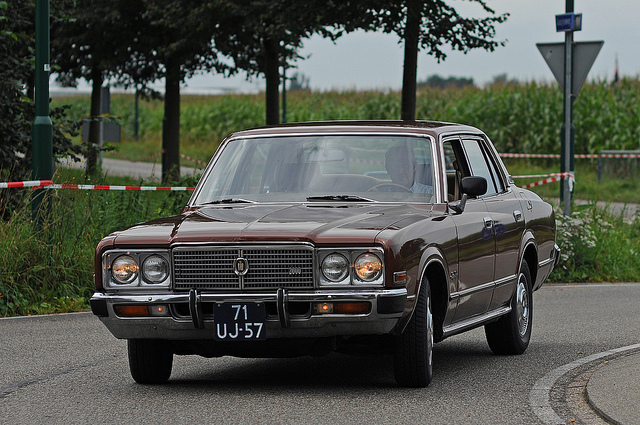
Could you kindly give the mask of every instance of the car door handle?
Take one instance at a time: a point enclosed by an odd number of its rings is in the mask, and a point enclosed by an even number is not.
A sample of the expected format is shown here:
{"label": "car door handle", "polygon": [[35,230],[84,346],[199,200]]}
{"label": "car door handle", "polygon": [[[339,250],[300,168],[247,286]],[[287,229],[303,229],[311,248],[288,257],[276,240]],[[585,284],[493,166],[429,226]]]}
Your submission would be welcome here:
{"label": "car door handle", "polygon": [[517,222],[521,220],[522,218],[522,212],[519,210],[515,210],[514,212],[513,210],[513,215],[516,221]]}
{"label": "car door handle", "polygon": [[484,224],[485,228],[491,228],[493,224],[493,221],[491,217],[484,217]]}

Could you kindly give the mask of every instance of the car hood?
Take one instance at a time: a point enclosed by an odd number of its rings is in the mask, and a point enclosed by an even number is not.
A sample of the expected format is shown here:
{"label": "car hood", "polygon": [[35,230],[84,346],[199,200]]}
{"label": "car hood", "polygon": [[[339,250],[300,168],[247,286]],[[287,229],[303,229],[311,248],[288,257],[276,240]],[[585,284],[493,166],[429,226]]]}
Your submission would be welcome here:
{"label": "car hood", "polygon": [[115,234],[115,246],[167,246],[184,243],[237,242],[265,242],[269,241],[296,242],[310,242],[318,245],[327,244],[374,244],[379,233],[387,229],[398,230],[433,215],[432,205],[387,204],[383,205],[351,204],[256,204],[252,205],[204,207],[181,215],[152,221],[136,225]]}

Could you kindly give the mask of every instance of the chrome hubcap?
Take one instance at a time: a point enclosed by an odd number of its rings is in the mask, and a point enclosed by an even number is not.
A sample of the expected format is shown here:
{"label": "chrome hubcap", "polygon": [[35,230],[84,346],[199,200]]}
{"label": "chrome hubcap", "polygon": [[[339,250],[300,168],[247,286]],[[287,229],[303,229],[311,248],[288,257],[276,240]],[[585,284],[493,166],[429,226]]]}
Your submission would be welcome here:
{"label": "chrome hubcap", "polygon": [[526,287],[526,280],[524,274],[520,274],[518,282],[516,298],[516,309],[519,333],[522,337],[526,334],[529,326],[529,318],[530,314],[529,297]]}

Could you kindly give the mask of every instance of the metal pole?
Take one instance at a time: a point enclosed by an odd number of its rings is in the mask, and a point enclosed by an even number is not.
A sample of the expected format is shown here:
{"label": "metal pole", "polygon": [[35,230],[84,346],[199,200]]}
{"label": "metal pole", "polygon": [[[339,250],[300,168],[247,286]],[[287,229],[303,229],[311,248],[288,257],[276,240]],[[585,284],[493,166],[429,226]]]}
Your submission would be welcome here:
{"label": "metal pole", "polygon": [[134,108],[134,139],[137,141],[139,138],[139,91],[136,87],[135,95]]}
{"label": "metal pole", "polygon": [[[50,51],[49,0],[35,0],[35,33],[36,37],[35,54],[35,117],[32,127],[33,150],[32,155],[32,175],[34,180],[51,180],[53,173],[53,157],[52,150],[53,126],[49,114],[49,82],[50,68],[49,59]],[[32,202],[32,209],[35,217],[39,215],[44,190],[36,190]]]}
{"label": "metal pole", "polygon": [[[572,123],[572,108],[573,104],[572,93],[572,64],[573,31],[566,31],[565,36],[565,63],[564,86],[564,119],[562,143],[562,157],[561,171],[563,175],[561,189],[561,201],[563,204],[563,212],[565,216],[571,216],[571,201],[570,178],[566,173],[572,173],[573,140]],[[574,4],[573,0],[566,0],[566,12],[570,13],[574,11]]]}
{"label": "metal pole", "polygon": [[287,79],[286,74],[286,65],[283,65],[283,79],[282,100],[282,123],[287,123],[287,111],[286,92],[286,83]]}

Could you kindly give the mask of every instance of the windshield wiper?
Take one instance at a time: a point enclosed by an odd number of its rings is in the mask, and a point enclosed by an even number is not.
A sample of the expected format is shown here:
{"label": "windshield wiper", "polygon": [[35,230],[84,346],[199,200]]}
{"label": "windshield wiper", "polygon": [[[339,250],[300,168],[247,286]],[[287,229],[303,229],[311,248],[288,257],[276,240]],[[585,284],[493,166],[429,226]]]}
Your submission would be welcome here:
{"label": "windshield wiper", "polygon": [[323,196],[314,196],[306,197],[307,201],[338,201],[359,202],[374,202],[374,200],[353,195],[325,195]]}
{"label": "windshield wiper", "polygon": [[226,199],[221,199],[207,202],[202,204],[203,205],[222,204],[226,204],[247,203],[255,203],[255,201],[252,201],[239,198],[224,198]]}

